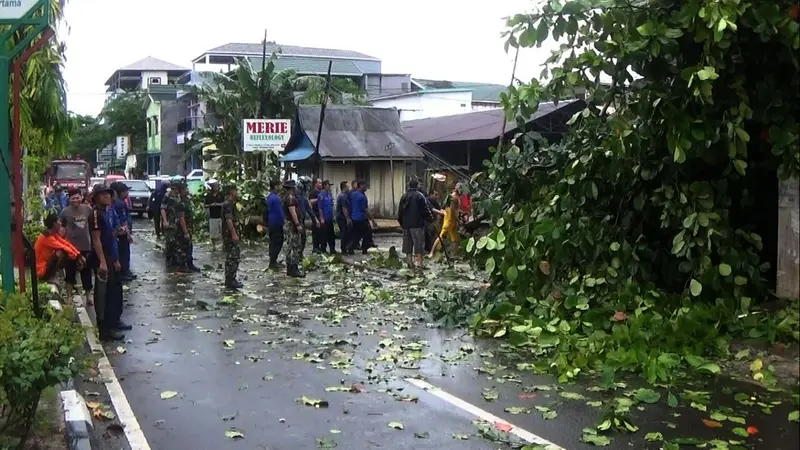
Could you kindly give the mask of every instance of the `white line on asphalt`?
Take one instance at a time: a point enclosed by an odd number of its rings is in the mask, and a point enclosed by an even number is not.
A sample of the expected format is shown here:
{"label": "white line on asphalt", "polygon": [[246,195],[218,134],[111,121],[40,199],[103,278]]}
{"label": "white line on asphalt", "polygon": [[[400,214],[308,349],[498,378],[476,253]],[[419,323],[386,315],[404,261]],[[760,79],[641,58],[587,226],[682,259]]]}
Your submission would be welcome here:
{"label": "white line on asphalt", "polygon": [[112,403],[125,433],[127,439],[132,450],[147,450],[151,449],[136,418],[125,394],[106,355],[102,346],[96,338],[93,325],[86,309],[81,306],[75,306],[77,311],[80,321],[86,332],[86,337],[92,352],[101,355],[98,361],[98,369],[107,390]]}
{"label": "white line on asphalt", "polygon": [[509,422],[498,417],[489,412],[482,409],[448,393],[437,387],[425,381],[414,378],[406,378],[405,381],[419,388],[424,390],[441,399],[491,424],[501,424],[512,427],[508,432],[527,442],[546,446],[546,450],[565,450],[564,448],[530,432],[514,425]]}

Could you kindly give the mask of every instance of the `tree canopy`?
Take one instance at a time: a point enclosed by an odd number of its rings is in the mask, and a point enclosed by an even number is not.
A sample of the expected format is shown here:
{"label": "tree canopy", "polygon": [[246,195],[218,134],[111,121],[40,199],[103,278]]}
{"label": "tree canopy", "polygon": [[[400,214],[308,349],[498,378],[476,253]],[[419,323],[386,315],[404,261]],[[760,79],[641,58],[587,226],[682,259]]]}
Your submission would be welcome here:
{"label": "tree canopy", "polygon": [[800,163],[798,119],[800,104],[797,7],[792,1],[702,0],[584,0],[568,1],[552,0],[533,13],[510,17],[507,46],[538,47],[551,38],[560,45],[548,60],[540,81],[518,82],[501,99],[511,119],[529,117],[543,100],[565,98],[584,89],[587,93],[586,108],[570,119],[570,130],[560,143],[552,145],[533,132],[496,151],[479,181],[484,187],[482,205],[493,220],[491,233],[466,245],[491,275],[492,285],[487,306],[474,320],[481,332],[497,336],[511,335],[513,343],[531,345],[538,356],[547,356],[564,381],[584,370],[599,369],[611,377],[618,370],[639,370],[651,380],[668,380],[683,362],[697,370],[714,372],[720,369],[703,358],[727,352],[726,338],[746,331],[750,337],[797,337],[797,318],[785,313],[770,316],[750,314],[754,306],[766,299],[769,286],[764,274],[768,269],[755,205],[767,201],[762,188],[782,177],[797,176]]}

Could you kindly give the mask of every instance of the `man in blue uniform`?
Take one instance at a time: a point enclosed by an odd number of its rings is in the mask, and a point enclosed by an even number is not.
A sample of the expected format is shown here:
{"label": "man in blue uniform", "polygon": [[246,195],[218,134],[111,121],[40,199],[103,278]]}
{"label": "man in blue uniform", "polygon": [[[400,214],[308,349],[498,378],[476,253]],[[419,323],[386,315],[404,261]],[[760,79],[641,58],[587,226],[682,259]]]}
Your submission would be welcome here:
{"label": "man in blue uniform", "polygon": [[269,268],[274,269],[281,268],[277,261],[284,243],[284,228],[285,220],[282,200],[278,193],[278,189],[281,184],[277,179],[270,182],[270,192],[265,199],[266,207],[265,221],[267,226],[269,241]]}
{"label": "man in blue uniform", "polygon": [[335,246],[334,217],[334,201],[330,189],[330,181],[326,180],[321,183],[321,188],[318,192],[317,197],[316,209],[319,220],[317,250],[323,253],[326,252],[326,247],[330,254],[336,254]]}
{"label": "man in blue uniform", "polygon": [[342,253],[351,254],[351,249],[349,247],[349,237],[351,233],[352,225],[350,217],[350,204],[349,200],[350,196],[350,186],[347,181],[340,182],[340,193],[337,197],[335,207],[335,220],[336,220],[340,235],[340,248]]}

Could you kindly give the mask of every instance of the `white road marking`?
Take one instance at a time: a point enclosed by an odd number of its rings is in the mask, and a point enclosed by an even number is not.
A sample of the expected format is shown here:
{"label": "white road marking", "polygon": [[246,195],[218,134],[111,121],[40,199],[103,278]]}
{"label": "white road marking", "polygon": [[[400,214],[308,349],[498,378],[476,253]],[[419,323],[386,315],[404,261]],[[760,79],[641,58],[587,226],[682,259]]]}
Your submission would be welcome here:
{"label": "white road marking", "polygon": [[482,409],[448,393],[437,387],[425,381],[414,378],[406,378],[405,381],[419,388],[424,390],[437,397],[491,424],[502,424],[512,427],[508,432],[525,441],[534,444],[542,445],[546,446],[546,450],[565,450],[564,448],[530,432],[514,425],[509,422],[498,417],[489,412]]}
{"label": "white road marking", "polygon": [[101,355],[98,361],[98,367],[99,373],[102,378],[116,412],[132,450],[150,450],[151,448],[148,443],[124,392],[106,355],[102,346],[95,335],[93,324],[85,308],[81,306],[75,306],[77,311],[80,321],[86,332],[86,337],[92,352]]}

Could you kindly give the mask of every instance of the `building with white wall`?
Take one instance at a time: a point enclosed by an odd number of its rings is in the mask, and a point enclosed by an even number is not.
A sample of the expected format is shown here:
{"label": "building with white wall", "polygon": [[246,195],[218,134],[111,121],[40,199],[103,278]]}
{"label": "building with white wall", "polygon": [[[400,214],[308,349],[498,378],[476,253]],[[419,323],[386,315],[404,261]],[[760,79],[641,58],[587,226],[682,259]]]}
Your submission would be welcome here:
{"label": "building with white wall", "polygon": [[472,112],[496,109],[500,108],[499,95],[506,90],[506,86],[484,83],[454,82],[411,78],[411,91],[402,90],[398,92],[385,91],[377,95],[370,95],[370,101],[373,106],[385,108],[395,108],[399,111],[401,121],[414,120],[454,115]]}
{"label": "building with white wall", "polygon": [[119,93],[140,90],[145,91],[149,86],[174,85],[179,77],[189,71],[189,69],[156,58],[148,57],[118,69],[109,77],[105,84],[107,88],[107,101]]}

